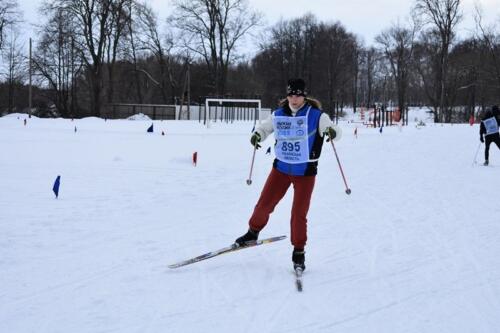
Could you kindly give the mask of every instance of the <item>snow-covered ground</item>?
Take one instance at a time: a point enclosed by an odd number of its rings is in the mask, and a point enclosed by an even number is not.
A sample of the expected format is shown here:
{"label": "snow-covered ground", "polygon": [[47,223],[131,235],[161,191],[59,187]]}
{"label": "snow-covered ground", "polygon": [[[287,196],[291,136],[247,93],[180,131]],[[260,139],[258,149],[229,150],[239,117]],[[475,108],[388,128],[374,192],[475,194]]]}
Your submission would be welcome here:
{"label": "snow-covered ground", "polygon": [[[295,291],[289,240],[244,250],[173,270],[166,265],[227,245],[246,231],[249,217],[271,167],[273,157],[264,152],[273,143],[270,138],[257,153],[251,187],[247,183],[252,153],[249,139],[253,123],[214,124],[208,129],[193,121],[154,121],[155,133],[145,133],[152,121],[108,120],[93,118],[79,120],[30,118],[24,127],[24,114],[0,117],[0,332],[381,332],[498,332],[500,325],[500,151],[492,146],[489,167],[472,165],[479,142],[478,125],[433,125],[383,128],[383,132],[342,121],[344,136],[336,145],[352,194],[347,196],[331,145],[325,143],[309,216],[309,236],[303,294]],[[289,235],[289,214],[293,190],[289,190],[260,236]],[[57,175],[61,175],[60,199],[55,199],[51,187]],[[194,151],[199,152],[196,168],[190,160]],[[483,145],[476,160],[483,162]],[[354,126],[358,126],[358,139],[354,137]]]}

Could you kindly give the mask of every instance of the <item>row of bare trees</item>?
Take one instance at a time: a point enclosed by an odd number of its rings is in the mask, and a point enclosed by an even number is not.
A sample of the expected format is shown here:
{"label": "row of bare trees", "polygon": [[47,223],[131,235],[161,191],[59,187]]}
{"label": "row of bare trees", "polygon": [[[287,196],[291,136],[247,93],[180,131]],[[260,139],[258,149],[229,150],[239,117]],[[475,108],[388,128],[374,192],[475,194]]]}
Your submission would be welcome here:
{"label": "row of bare trees", "polygon": [[404,23],[398,22],[392,24],[377,36],[375,46],[365,47],[339,23],[328,23],[317,22],[314,16],[308,15],[298,19],[278,23],[270,31],[268,39],[262,46],[262,50],[253,60],[252,67],[260,81],[264,82],[261,92],[265,101],[272,102],[281,96],[286,79],[292,76],[302,76],[310,82],[310,91],[321,100],[330,111],[339,104],[351,104],[356,111],[356,106],[371,106],[376,102],[385,105],[391,103],[401,110],[410,105],[428,105],[433,112],[436,122],[466,121],[474,112],[477,105],[483,107],[500,102],[500,87],[498,79],[500,54],[500,31],[494,27],[484,28],[481,22],[481,11],[476,9],[477,33],[461,41],[457,37],[457,27],[461,19],[460,0],[416,0],[412,12],[412,20]]}
{"label": "row of bare trees", "polygon": [[[32,59],[35,86],[34,105],[40,109],[47,109],[51,104],[58,115],[73,116],[100,115],[103,106],[113,103],[172,104],[184,100],[188,90],[194,101],[202,103],[205,96],[260,97],[264,105],[272,108],[282,96],[287,79],[301,76],[307,81],[310,93],[322,101],[326,111],[331,112],[340,105],[371,106],[375,103],[392,104],[402,109],[410,105],[429,105],[437,122],[464,121],[477,107],[500,102],[500,31],[494,26],[484,26],[480,9],[475,12],[477,26],[476,33],[464,39],[457,38],[457,28],[461,20],[461,0],[416,0],[411,10],[411,22],[395,22],[378,35],[373,46],[366,47],[339,22],[325,23],[310,14],[292,20],[282,20],[267,29],[259,38],[260,49],[252,59],[243,60],[240,49],[251,31],[261,24],[262,15],[250,8],[246,0],[174,0],[172,14],[166,22],[160,22],[155,12],[148,4],[135,0],[47,0],[43,8],[46,19],[40,24]],[[19,19],[16,0],[0,0],[0,47],[2,51],[3,74],[0,89],[0,103],[3,110],[12,111],[26,106],[27,56],[16,40]],[[19,98],[14,98],[16,88]]]}

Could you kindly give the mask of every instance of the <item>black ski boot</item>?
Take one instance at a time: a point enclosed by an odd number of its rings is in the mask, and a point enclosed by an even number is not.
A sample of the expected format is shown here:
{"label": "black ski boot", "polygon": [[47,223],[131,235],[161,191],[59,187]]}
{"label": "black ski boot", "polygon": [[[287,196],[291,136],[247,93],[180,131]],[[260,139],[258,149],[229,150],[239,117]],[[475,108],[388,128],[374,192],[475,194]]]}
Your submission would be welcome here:
{"label": "black ski boot", "polygon": [[305,253],[303,249],[294,249],[292,255],[292,260],[294,265],[294,269],[300,268],[303,272],[304,271],[306,267],[305,264]]}
{"label": "black ski boot", "polygon": [[486,159],[483,165],[486,166],[490,165],[489,164],[489,161],[487,160]]}
{"label": "black ski boot", "polygon": [[256,241],[258,238],[259,232],[251,229],[250,228],[247,232],[247,233],[240,237],[235,240],[235,244],[239,247],[241,246],[245,246],[247,242]]}

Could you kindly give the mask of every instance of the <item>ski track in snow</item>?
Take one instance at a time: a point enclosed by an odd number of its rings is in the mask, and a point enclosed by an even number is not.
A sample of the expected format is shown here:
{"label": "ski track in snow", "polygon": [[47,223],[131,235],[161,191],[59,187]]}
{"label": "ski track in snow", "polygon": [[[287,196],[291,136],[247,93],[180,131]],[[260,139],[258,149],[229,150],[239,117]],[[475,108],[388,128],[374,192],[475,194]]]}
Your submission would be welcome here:
{"label": "ski track in snow", "polygon": [[[273,139],[268,139],[257,153],[251,186],[246,185],[252,154],[248,140],[253,123],[215,124],[209,129],[194,121],[155,121],[155,134],[144,133],[151,122],[102,120],[93,118],[72,121],[31,118],[23,127],[23,115],[0,118],[0,247],[0,332],[257,332],[496,332],[500,326],[499,205],[487,198],[498,198],[500,152],[492,145],[489,168],[472,164],[477,145],[478,127],[465,125],[430,125],[417,130],[413,124],[402,129],[385,127],[381,135],[377,129],[358,128],[358,140],[353,137],[354,124],[341,123],[345,134],[336,146],[352,194],[348,197],[330,144],[324,145],[309,215],[303,294],[296,292],[291,261],[290,239],[232,253],[173,270],[167,268],[168,264],[226,246],[247,230],[248,219],[271,167],[273,156],[264,154]],[[261,237],[289,234],[289,218],[292,199],[291,188],[272,216]],[[56,175],[61,175],[60,199],[54,199],[51,188]],[[198,151],[198,166],[191,165],[192,152]]]}

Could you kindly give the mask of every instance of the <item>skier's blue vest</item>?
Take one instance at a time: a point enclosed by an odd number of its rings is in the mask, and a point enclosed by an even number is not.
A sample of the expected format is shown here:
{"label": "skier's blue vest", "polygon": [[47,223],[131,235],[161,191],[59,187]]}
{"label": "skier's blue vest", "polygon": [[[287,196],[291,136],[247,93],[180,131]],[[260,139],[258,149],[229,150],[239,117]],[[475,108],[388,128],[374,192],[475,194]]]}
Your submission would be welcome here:
{"label": "skier's blue vest", "polygon": [[[296,176],[312,176],[317,174],[317,161],[320,156],[323,143],[323,137],[320,136],[318,132],[319,120],[322,112],[307,103],[297,112],[296,116],[307,116],[308,128],[309,162],[301,163],[288,163],[281,160],[275,159],[273,166],[274,168],[283,173]],[[275,116],[286,117],[293,117],[288,106],[278,108],[274,113]],[[273,131],[277,131],[276,127]],[[275,149],[280,148],[275,146]]]}
{"label": "skier's blue vest", "polygon": [[496,117],[492,116],[487,119],[483,120],[483,123],[485,127],[486,131],[486,135],[497,134],[499,131],[499,125],[497,121]]}

